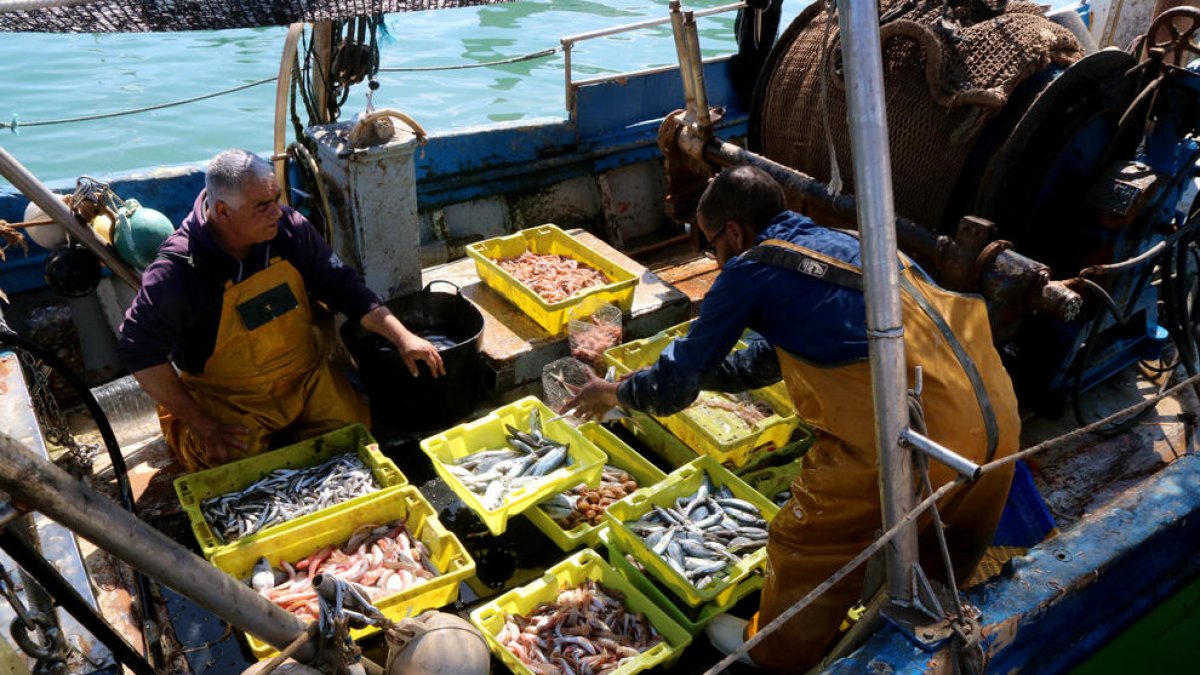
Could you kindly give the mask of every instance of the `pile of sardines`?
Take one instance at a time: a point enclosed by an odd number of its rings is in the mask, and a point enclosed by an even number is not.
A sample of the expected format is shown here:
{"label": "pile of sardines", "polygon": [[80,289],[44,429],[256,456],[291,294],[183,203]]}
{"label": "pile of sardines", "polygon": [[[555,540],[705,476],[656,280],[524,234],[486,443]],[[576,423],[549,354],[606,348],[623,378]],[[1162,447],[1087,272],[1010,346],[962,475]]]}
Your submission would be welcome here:
{"label": "pile of sardines", "polygon": [[378,490],[380,486],[367,466],[353,453],[340,455],[316,466],[300,469],[277,469],[240,491],[230,493],[204,500],[201,504],[201,512],[219,538],[224,544],[255,533],[269,526],[288,521]]}
{"label": "pile of sardines", "polygon": [[654,553],[664,558],[669,565],[697,588],[703,588],[721,576],[724,571],[767,544],[767,525],[758,507],[734,496],[726,485],[715,491],[709,477],[704,475],[702,483],[694,496],[677,498],[674,508],[655,507],[638,520],[624,522],[627,528],[642,538]]}
{"label": "pile of sardines", "polygon": [[631,612],[624,604],[622,594],[590,579],[578,586],[561,589],[554,603],[540,603],[529,616],[507,616],[503,627],[497,636],[498,640],[534,673],[606,673],[619,668],[623,660],[638,656],[663,640],[643,614]]}
{"label": "pile of sardines", "polygon": [[326,546],[293,564],[281,560],[281,569],[273,569],[265,557],[260,559],[248,581],[253,588],[266,598],[305,621],[317,620],[318,602],[313,582],[318,575],[331,575],[353,584],[372,602],[405,590],[441,574],[425,544],[414,537],[403,519],[389,524],[367,523],[357,528],[343,546]]}
{"label": "pile of sardines", "polygon": [[506,424],[508,447],[481,451],[467,455],[446,466],[471,492],[480,495],[483,507],[488,510],[499,508],[508,494],[520,487],[539,480],[560,467],[573,463],[568,453],[569,445],[549,439],[543,433],[539,409],[531,410],[529,422],[530,431],[526,433]]}

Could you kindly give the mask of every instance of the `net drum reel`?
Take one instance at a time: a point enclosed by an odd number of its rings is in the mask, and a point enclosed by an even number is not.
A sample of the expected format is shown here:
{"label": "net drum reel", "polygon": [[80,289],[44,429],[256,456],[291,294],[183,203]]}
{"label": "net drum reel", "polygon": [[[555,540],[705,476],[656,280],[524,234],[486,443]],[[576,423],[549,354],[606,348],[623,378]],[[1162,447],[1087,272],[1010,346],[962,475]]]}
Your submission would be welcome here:
{"label": "net drum reel", "polygon": [[[1196,176],[1200,62],[1200,12],[1188,6],[1163,13],[1131,52],[1111,49],[1085,55],[1072,33],[1043,16],[1044,10],[1029,3],[883,1],[881,8],[884,72],[896,213],[959,242],[967,225],[980,246],[977,263],[965,272],[937,258],[908,251],[946,287],[978,293],[980,263],[999,250],[1011,249],[1047,266],[1051,279],[1063,281],[1084,298],[1083,312],[1069,322],[1034,311],[1028,303],[989,302],[994,334],[1025,405],[1056,405],[1141,359],[1155,359],[1170,334],[1191,371],[1200,361],[1192,328],[1191,289],[1197,266],[1186,194]],[[777,42],[760,75],[750,115],[749,149],[824,182],[839,174],[846,191],[853,191],[853,181],[838,25],[819,3],[802,12]],[[847,224],[835,214],[823,212],[818,204],[794,203],[825,224]]]}

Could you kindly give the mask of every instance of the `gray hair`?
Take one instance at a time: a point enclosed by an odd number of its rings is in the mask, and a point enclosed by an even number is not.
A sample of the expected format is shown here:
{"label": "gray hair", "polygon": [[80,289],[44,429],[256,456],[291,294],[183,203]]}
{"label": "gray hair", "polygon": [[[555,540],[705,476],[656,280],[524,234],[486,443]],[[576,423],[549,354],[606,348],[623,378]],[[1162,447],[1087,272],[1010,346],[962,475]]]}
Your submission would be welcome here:
{"label": "gray hair", "polygon": [[243,188],[247,180],[252,178],[265,179],[274,171],[273,165],[265,159],[253,153],[240,149],[232,149],[221,152],[211,159],[206,172],[205,183],[207,195],[207,202],[210,207],[218,201],[223,201],[235,207],[240,206]]}

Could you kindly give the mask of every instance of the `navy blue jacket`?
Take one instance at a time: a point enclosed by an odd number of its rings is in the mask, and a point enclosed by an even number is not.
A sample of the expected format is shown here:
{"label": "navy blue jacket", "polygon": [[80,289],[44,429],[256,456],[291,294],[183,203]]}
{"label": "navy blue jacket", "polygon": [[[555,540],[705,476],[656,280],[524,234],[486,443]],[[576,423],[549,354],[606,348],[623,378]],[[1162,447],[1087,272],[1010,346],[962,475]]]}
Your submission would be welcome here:
{"label": "navy blue jacket", "polygon": [[[660,415],[676,413],[691,404],[701,390],[740,391],[765,386],[781,379],[775,347],[817,364],[833,364],[867,357],[863,293],[740,256],[728,261],[705,297],[699,315],[686,336],[671,343],[652,367],[631,376],[618,387],[618,397],[623,406]],[[776,238],[809,248],[855,265],[861,265],[859,241],[848,234],[822,227],[806,217],[787,210],[778,214],[758,236],[758,242]],[[748,349],[728,354],[747,327],[758,334]]]}

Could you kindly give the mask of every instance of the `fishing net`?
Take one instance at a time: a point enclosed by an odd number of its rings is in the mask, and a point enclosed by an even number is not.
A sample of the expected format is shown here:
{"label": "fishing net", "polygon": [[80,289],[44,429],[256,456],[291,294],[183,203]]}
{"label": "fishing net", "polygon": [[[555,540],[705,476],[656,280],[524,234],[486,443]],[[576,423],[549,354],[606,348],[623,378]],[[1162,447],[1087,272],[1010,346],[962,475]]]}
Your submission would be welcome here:
{"label": "fishing net", "polygon": [[132,0],[17,0],[0,4],[0,32],[95,33],[124,33],[227,29],[287,25],[291,23],[346,19],[359,16],[496,4],[506,0]]}
{"label": "fishing net", "polygon": [[[942,2],[882,1],[880,29],[896,213],[935,227],[940,226],[956,182],[977,139],[1023,80],[1052,64],[1065,67],[1084,55],[1076,39],[1068,30],[1047,20],[1040,5],[1014,1],[995,9],[981,2],[962,3],[949,10]],[[838,174],[847,187],[854,186],[839,25],[819,2],[802,12],[781,38],[759,83],[750,129],[751,149],[827,183]],[[837,161],[831,163],[830,146]]]}

